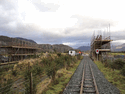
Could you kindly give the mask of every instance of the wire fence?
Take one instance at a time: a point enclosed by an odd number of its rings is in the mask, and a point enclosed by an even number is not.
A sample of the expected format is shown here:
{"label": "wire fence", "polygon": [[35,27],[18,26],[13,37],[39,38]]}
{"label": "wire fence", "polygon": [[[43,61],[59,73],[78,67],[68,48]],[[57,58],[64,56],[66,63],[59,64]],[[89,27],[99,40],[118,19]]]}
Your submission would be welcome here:
{"label": "wire fence", "polygon": [[[71,57],[70,56],[70,60],[69,57],[65,57],[65,61],[63,56],[60,60],[60,58],[55,60],[55,61],[51,58],[48,58],[44,60],[44,58],[39,64],[39,65],[38,65],[37,61],[36,63],[33,63],[32,67],[28,61],[28,64],[24,64],[26,65],[22,68],[22,65],[15,64],[17,65],[13,66],[12,66],[11,70],[6,70],[8,71],[2,72],[0,70],[0,84],[1,82],[0,87],[0,94],[20,94],[18,93],[23,94],[35,94],[36,90],[36,86],[45,79],[49,77],[47,76],[43,77],[42,73],[39,68],[42,68],[42,64],[44,64],[45,67],[45,64],[47,68],[49,68],[58,67],[59,70],[61,68],[66,66],[64,66],[65,63],[64,62],[64,61],[67,62],[67,66],[68,66],[68,62],[71,62],[77,60]],[[53,66],[52,64],[56,64],[57,63],[57,64],[62,63],[64,63],[62,66],[61,64],[59,68],[59,66],[60,65],[55,65]],[[51,64],[51,66],[51,67],[50,66],[46,64]],[[4,79],[7,81],[2,81]],[[8,78],[4,77],[7,76],[8,76]],[[51,73],[51,70],[47,70],[50,71]],[[41,66],[39,66],[40,64],[41,64]],[[2,67],[3,69],[5,68],[3,67]],[[52,62],[57,62],[55,63]],[[10,68],[9,65],[8,67]],[[54,70],[53,68],[52,70]],[[46,71],[46,68],[45,69]]]}
{"label": "wire fence", "polygon": [[[6,72],[4,69],[4,72],[0,72],[0,80],[4,79],[7,81],[2,82],[0,85],[0,94],[20,94],[18,93],[23,94],[35,94],[36,90],[35,86],[36,87],[40,82],[42,82],[44,77],[39,76],[39,75],[34,72],[32,74],[31,69],[32,71],[33,67],[31,67],[29,63],[28,64],[25,69],[22,69],[22,67],[19,71],[18,69],[18,73],[15,73],[17,70],[14,70],[14,65],[12,69],[11,67],[11,71],[8,72],[8,69]],[[16,79],[16,75],[22,75],[21,77]],[[5,74],[7,76],[8,74],[9,78],[7,79],[4,78]],[[1,70],[5,68],[6,67],[2,67]],[[19,68],[22,66],[18,66]],[[15,78],[14,76],[15,74]]]}
{"label": "wire fence", "polygon": [[[21,92],[21,94],[25,94],[25,90],[26,91],[25,89],[27,86],[26,87],[27,83],[30,87],[31,81],[30,82],[31,77],[28,78],[30,79],[25,79],[25,77],[23,73],[26,72],[22,69],[19,68],[22,66],[17,66],[19,67],[18,72],[17,72],[16,68],[15,70],[13,65],[11,69],[9,66],[5,66],[4,68],[4,66],[0,68],[0,70],[4,70],[2,71],[4,72],[0,71],[0,76],[1,74],[0,79],[2,82],[1,81],[0,88],[0,94],[18,94],[18,92]],[[23,75],[19,78],[16,78],[16,75]],[[31,65],[28,65],[26,70],[30,72],[31,71],[27,68]],[[6,79],[5,76],[8,76]],[[6,67],[7,69],[8,70],[5,69]],[[5,81],[2,81],[3,79]],[[30,76],[29,74],[28,76]]]}

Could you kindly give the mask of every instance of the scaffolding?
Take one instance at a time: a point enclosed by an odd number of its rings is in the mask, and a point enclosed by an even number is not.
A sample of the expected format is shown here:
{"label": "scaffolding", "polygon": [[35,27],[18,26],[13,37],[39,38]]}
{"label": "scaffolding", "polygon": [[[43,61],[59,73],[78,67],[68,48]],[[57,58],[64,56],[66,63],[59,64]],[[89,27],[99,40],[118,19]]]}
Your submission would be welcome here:
{"label": "scaffolding", "polygon": [[37,44],[36,43],[28,42],[30,41],[21,40],[16,38],[2,37],[0,39],[0,56],[3,57],[3,56],[8,58],[7,62],[14,61],[22,60],[26,58],[30,57],[34,55],[36,55],[36,54],[38,50],[39,49]]}
{"label": "scaffolding", "polygon": [[106,55],[108,54],[106,53],[111,51],[110,46],[110,42],[112,41],[110,35],[110,30],[109,32],[103,31],[103,34],[102,31],[98,31],[97,35],[96,33],[95,35],[95,30],[94,32],[91,39],[91,50],[90,54],[91,58],[94,58],[92,59],[97,60],[96,48],[97,49],[99,49],[99,55],[98,53],[99,59],[100,60],[102,60],[102,56],[105,55]]}

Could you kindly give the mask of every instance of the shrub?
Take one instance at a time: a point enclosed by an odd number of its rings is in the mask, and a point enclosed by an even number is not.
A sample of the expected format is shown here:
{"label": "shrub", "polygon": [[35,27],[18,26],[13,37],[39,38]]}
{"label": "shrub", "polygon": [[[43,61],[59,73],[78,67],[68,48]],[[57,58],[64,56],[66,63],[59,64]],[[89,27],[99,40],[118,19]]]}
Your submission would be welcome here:
{"label": "shrub", "polygon": [[73,57],[72,60],[74,62],[78,61],[77,60],[76,57]]}
{"label": "shrub", "polygon": [[57,57],[58,55],[60,58],[61,54],[62,53],[57,53]]}
{"label": "shrub", "polygon": [[4,84],[4,88],[5,86],[3,94],[9,94],[7,92],[11,91],[10,90],[10,88],[13,84],[12,85],[13,81],[12,79],[8,79],[6,84]]}
{"label": "shrub", "polygon": [[105,67],[108,67],[113,68],[113,62],[110,60],[106,60],[104,64]]}
{"label": "shrub", "polygon": [[80,60],[81,59],[81,55],[77,55],[77,59]]}
{"label": "shrub", "polygon": [[70,58],[67,62],[67,65],[70,66],[71,61]]}
{"label": "shrub", "polygon": [[61,68],[64,66],[63,57],[59,57],[61,58],[55,58],[54,62],[55,62],[58,67]]}
{"label": "shrub", "polygon": [[3,71],[8,71],[9,69],[13,69],[14,65],[13,64],[11,65],[6,65],[0,68],[0,73],[5,72]]}
{"label": "shrub", "polygon": [[122,68],[125,63],[122,59],[118,59],[114,61],[112,67],[112,68],[117,69],[122,69]]}
{"label": "shrub", "polygon": [[25,70],[24,72],[24,76],[25,80],[31,79],[30,78],[30,70]]}
{"label": "shrub", "polygon": [[66,62],[69,58],[69,56],[67,55],[63,57]]}
{"label": "shrub", "polygon": [[37,64],[39,63],[35,64],[32,68],[31,72],[35,75],[39,75],[43,72],[43,68],[39,65]]}
{"label": "shrub", "polygon": [[43,61],[42,59],[41,63],[46,65],[50,65],[51,61],[50,62],[50,58],[43,58]]}
{"label": "shrub", "polygon": [[125,64],[121,70],[121,73],[124,77],[125,76]]}
{"label": "shrub", "polygon": [[52,56],[51,55],[49,52],[47,55],[48,58]]}
{"label": "shrub", "polygon": [[43,52],[41,52],[41,57],[43,54]]}
{"label": "shrub", "polygon": [[59,68],[59,66],[53,61],[52,61],[50,66],[46,66],[46,74],[50,77],[52,77],[52,81],[54,81],[55,80],[55,76],[57,71]]}
{"label": "shrub", "polygon": [[12,70],[12,74],[13,76],[17,76],[17,70]]}

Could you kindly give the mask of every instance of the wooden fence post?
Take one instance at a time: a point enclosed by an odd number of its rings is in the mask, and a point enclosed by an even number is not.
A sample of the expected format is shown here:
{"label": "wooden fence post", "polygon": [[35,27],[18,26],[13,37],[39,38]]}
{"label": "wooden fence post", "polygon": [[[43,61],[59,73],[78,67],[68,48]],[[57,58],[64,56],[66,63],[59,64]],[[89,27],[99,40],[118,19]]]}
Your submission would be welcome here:
{"label": "wooden fence post", "polygon": [[33,94],[33,84],[32,75],[32,71],[30,74],[30,94]]}
{"label": "wooden fence post", "polygon": [[29,77],[30,75],[30,84],[29,82],[30,88],[30,94],[33,94],[33,83],[32,76],[32,72],[30,70],[30,62],[28,62],[28,70],[30,73]]}

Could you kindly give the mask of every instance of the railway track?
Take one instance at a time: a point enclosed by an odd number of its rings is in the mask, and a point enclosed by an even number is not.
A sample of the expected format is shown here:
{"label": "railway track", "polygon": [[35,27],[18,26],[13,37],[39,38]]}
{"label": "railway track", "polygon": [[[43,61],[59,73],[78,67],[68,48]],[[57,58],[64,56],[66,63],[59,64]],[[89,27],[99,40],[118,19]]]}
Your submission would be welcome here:
{"label": "railway track", "polygon": [[80,94],[99,94],[98,90],[94,76],[91,65],[89,63],[85,63],[84,66],[83,75],[81,85]]}
{"label": "railway track", "polygon": [[91,71],[93,71],[91,65],[92,64],[89,64],[88,60],[84,59],[83,58],[83,62],[81,62],[74,74],[66,87],[63,93],[64,94],[99,94],[96,83],[93,72]]}
{"label": "railway track", "polygon": [[75,72],[71,78],[69,82],[63,92],[63,94],[120,94],[120,91],[113,85],[109,82],[108,81],[102,73],[98,68],[94,62],[87,56],[84,56],[83,59],[77,68]]}

